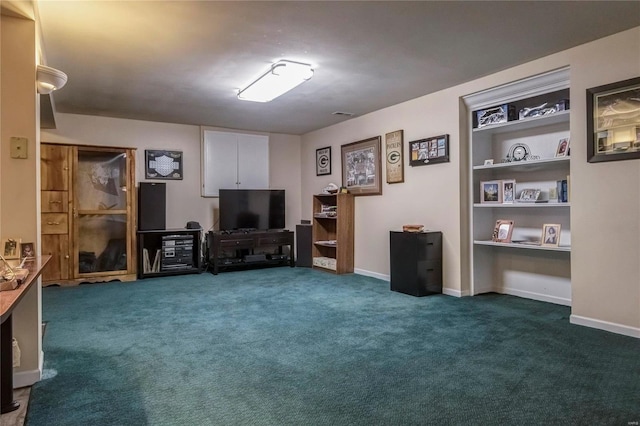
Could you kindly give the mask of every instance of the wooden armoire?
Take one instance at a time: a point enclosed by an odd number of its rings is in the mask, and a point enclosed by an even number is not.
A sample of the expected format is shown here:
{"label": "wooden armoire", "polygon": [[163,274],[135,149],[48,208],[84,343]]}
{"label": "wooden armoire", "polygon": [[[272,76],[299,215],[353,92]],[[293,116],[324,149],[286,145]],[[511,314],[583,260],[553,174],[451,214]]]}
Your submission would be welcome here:
{"label": "wooden armoire", "polygon": [[136,232],[135,149],[42,143],[41,148],[41,253],[51,255],[52,259],[43,273],[43,285],[57,284],[71,285],[80,283],[117,280],[128,281],[136,279]]}

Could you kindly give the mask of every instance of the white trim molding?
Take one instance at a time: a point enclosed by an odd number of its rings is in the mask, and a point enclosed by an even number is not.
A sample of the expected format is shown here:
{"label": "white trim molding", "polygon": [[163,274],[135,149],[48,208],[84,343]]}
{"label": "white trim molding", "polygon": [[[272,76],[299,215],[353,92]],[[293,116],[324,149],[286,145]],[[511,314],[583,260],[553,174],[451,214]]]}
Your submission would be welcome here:
{"label": "white trim molding", "polygon": [[624,325],[601,320],[571,314],[570,317],[570,323],[573,324],[593,328],[640,339],[640,328],[632,327]]}
{"label": "white trim molding", "polygon": [[390,282],[390,275],[387,275],[374,272],[366,270],[355,268],[354,271],[355,274],[366,276]]}
{"label": "white trim molding", "polygon": [[455,297],[462,297],[469,296],[470,293],[467,290],[463,291],[455,289],[443,287],[442,292],[442,294]]}

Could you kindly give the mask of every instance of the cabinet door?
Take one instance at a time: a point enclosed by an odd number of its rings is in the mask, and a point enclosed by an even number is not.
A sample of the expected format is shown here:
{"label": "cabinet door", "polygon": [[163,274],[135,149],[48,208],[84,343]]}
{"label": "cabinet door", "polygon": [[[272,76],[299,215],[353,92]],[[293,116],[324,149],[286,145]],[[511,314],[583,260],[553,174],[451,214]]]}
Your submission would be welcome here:
{"label": "cabinet door", "polygon": [[260,135],[238,135],[238,188],[247,189],[267,189],[269,186],[269,166],[268,137]]}
{"label": "cabinet door", "polygon": [[44,282],[56,281],[69,279],[70,265],[70,261],[69,240],[68,235],[56,235],[41,235],[41,254],[53,256],[47,267],[43,269],[42,278]]}
{"label": "cabinet door", "polygon": [[219,189],[233,189],[237,188],[237,165],[238,159],[236,134],[227,132],[206,131],[204,134],[203,147],[203,189],[202,196],[213,196],[217,197]]}
{"label": "cabinet door", "polygon": [[66,191],[69,189],[70,175],[70,146],[48,144],[41,144],[41,191]]}
{"label": "cabinet door", "polygon": [[131,223],[134,192],[130,180],[133,169],[131,154],[121,149],[98,149],[82,147],[77,150],[76,178],[74,184],[74,229],[75,233],[74,252],[76,275],[83,274],[112,272],[123,273],[133,269],[132,254],[133,229]]}
{"label": "cabinet door", "polygon": [[217,197],[220,189],[267,189],[269,185],[269,175],[268,136],[214,131],[205,131],[203,135],[202,156],[203,160],[202,169],[203,182],[202,195]]}

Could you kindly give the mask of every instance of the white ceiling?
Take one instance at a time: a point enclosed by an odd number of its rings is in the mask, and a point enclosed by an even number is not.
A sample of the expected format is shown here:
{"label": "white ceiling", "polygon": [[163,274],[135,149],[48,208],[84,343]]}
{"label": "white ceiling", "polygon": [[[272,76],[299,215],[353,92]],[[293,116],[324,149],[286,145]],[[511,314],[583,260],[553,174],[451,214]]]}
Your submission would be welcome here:
{"label": "white ceiling", "polygon": [[[63,112],[292,134],[301,134],[349,119],[331,114],[340,111],[361,115],[502,70],[531,60],[640,25],[640,1],[486,1],[406,2],[396,1],[330,2],[154,1],[38,1],[46,64],[68,73],[68,84],[55,94],[56,110]],[[316,71],[312,79],[270,103],[256,103],[238,100],[235,93],[271,62],[281,58],[313,63]]]}

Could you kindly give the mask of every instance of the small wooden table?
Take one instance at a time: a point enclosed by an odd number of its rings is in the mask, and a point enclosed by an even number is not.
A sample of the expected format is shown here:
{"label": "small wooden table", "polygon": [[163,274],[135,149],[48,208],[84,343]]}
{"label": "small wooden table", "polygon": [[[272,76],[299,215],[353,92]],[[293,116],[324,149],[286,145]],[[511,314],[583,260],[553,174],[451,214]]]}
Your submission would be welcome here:
{"label": "small wooden table", "polygon": [[13,400],[13,383],[12,328],[12,313],[14,309],[20,302],[24,296],[34,283],[37,283],[37,278],[51,258],[50,254],[36,257],[31,260],[27,260],[23,266],[29,270],[29,274],[26,278],[23,283],[13,290],[5,291],[0,291],[0,317],[1,321],[0,336],[0,410],[2,414],[13,411],[19,408],[19,403]]}

